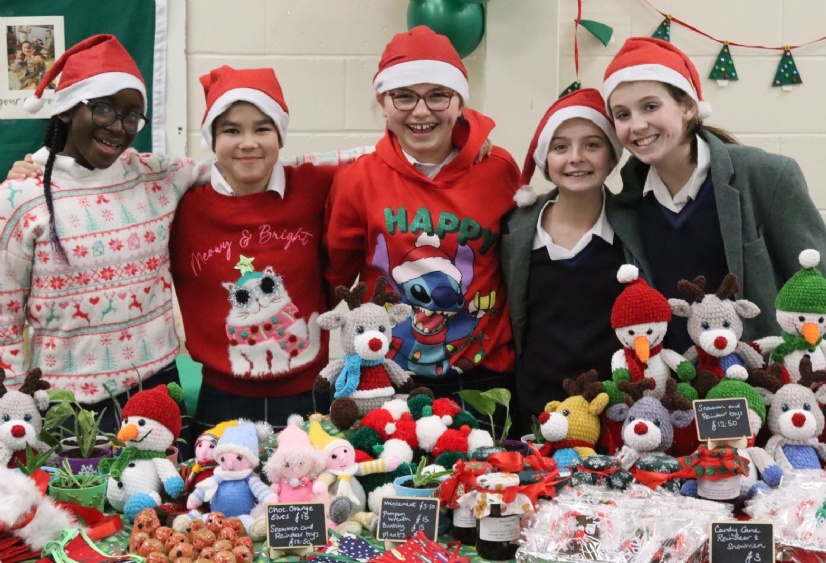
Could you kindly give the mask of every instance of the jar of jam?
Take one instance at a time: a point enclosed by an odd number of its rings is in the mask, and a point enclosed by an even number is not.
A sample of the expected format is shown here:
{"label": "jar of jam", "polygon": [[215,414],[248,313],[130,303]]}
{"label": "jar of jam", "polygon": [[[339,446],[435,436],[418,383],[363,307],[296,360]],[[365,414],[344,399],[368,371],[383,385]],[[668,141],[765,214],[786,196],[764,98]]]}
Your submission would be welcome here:
{"label": "jar of jam", "polygon": [[479,556],[485,559],[504,561],[514,559],[518,546],[518,540],[520,536],[520,523],[521,515],[517,514],[501,515],[501,505],[493,503],[490,507],[490,514],[478,520],[476,546]]}
{"label": "jar of jam", "polygon": [[477,519],[471,508],[467,507],[458,506],[453,509],[452,520],[452,535],[455,540],[459,541],[464,545],[476,545]]}

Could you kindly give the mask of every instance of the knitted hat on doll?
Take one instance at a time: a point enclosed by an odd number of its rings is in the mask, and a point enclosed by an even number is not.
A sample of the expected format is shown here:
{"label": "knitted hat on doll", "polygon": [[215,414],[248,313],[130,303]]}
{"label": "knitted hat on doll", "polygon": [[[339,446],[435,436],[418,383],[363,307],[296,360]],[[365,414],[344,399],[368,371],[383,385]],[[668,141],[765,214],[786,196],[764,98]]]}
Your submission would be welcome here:
{"label": "knitted hat on doll", "polygon": [[244,456],[251,462],[253,467],[257,466],[259,462],[259,446],[257,430],[255,424],[251,423],[246,423],[228,427],[223,432],[213,453],[217,461],[222,453],[233,453]]}
{"label": "knitted hat on doll", "polygon": [[[332,450],[338,447],[348,445],[352,446],[348,441],[340,438],[336,438],[327,433],[323,428],[318,417],[314,415],[310,417],[309,428],[307,434],[309,441],[317,450],[321,451],[325,458]],[[281,442],[281,436],[279,436],[279,445]]]}
{"label": "knitted hat on doll", "polygon": [[536,200],[537,196],[530,183],[536,167],[545,174],[547,167],[547,158],[551,142],[557,129],[566,121],[576,118],[581,118],[592,122],[603,131],[611,145],[617,163],[620,159],[623,149],[606,109],[606,103],[599,91],[593,88],[586,88],[575,91],[560,98],[549,107],[536,130],[528,150],[522,170],[522,185],[513,198],[520,207],[531,205]]}
{"label": "knitted hat on doll", "polygon": [[820,260],[820,253],[812,249],[807,249],[800,253],[799,260],[802,269],[795,273],[783,286],[777,296],[775,303],[776,309],[781,311],[820,314],[826,314],[826,281],[818,267]]}
{"label": "knitted hat on doll", "polygon": [[660,322],[669,322],[671,318],[671,309],[667,300],[663,295],[649,286],[639,275],[639,269],[635,266],[627,264],[618,269],[617,280],[627,285],[614,302],[611,315],[611,324],[614,329],[640,324]]}
{"label": "knitted hat on doll", "polygon": [[765,423],[766,417],[766,409],[764,401],[758,392],[749,384],[741,380],[723,379],[708,392],[706,399],[716,399],[745,398],[750,411],[753,411],[760,417],[761,425]]}
{"label": "knitted hat on doll", "polygon": [[228,421],[224,421],[205,431],[200,434],[199,438],[205,436],[212,436],[217,440],[221,438],[223,434],[226,429],[232,426],[236,426],[240,423],[236,420],[230,420]]}
{"label": "knitted hat on doll", "polygon": [[251,69],[235,69],[228,66],[222,66],[199,78],[204,89],[206,100],[206,107],[201,130],[205,142],[211,149],[213,141],[212,128],[213,122],[233,104],[240,101],[251,103],[273,120],[279,134],[281,147],[285,142],[289,121],[289,113],[280,84],[273,70],[269,68]]}
{"label": "knitted hat on doll", "polygon": [[374,77],[373,85],[376,92],[380,94],[395,89],[421,84],[434,84],[450,88],[460,95],[463,101],[467,103],[469,96],[468,75],[459,55],[447,37],[436,33],[428,27],[420,25],[408,31],[396,34],[386,46],[380,61],[378,71]]}
{"label": "knitted hat on doll", "polygon": [[118,40],[113,35],[94,35],[66,50],[47,71],[37,86],[33,97],[27,98],[23,104],[26,111],[33,114],[40,111],[45,103],[42,97],[51,83],[60,75],[60,80],[54,91],[54,98],[50,111],[52,116],[68,111],[84,100],[109,96],[125,89],[134,89],[140,93],[143,101],[142,112],[146,112],[148,106],[145,84],[137,64]]}
{"label": "knitted hat on doll", "polygon": [[166,386],[162,385],[138,392],[129,399],[122,410],[121,421],[129,417],[144,417],[158,422],[168,429],[176,441],[179,436],[182,424],[180,410],[176,401],[181,402],[184,397],[182,388],[173,382]]}
{"label": "knitted hat on doll", "polygon": [[655,81],[671,85],[685,92],[696,103],[699,117],[705,119],[711,115],[711,104],[703,99],[701,82],[697,69],[687,55],[669,42],[649,37],[630,37],[622,46],[606,69],[604,76],[603,93],[607,104],[610,100],[611,94],[622,82]]}

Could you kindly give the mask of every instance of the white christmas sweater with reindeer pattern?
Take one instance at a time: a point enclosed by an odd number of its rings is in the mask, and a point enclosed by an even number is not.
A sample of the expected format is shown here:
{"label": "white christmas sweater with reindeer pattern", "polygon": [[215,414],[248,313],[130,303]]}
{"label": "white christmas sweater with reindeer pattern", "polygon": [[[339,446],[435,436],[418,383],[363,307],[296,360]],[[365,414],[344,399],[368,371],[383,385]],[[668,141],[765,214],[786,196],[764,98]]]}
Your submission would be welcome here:
{"label": "white christmas sweater with reindeer pattern", "polygon": [[[172,317],[172,290],[168,245],[170,225],[179,200],[191,185],[208,182],[211,164],[141,153],[128,148],[109,169],[88,170],[68,157],[58,156],[53,166],[52,185],[56,227],[70,263],[61,263],[50,241],[49,214],[44,198],[42,178],[5,181],[0,187],[0,364],[7,372],[6,386],[21,384],[25,373],[23,331],[27,323],[32,329],[30,365],[40,367],[53,388],[71,389],[82,403],[95,403],[108,398],[104,383],[116,394],[136,386],[138,373],[144,380],[174,360],[179,348]],[[49,152],[43,148],[34,155],[36,163],[43,165]]]}

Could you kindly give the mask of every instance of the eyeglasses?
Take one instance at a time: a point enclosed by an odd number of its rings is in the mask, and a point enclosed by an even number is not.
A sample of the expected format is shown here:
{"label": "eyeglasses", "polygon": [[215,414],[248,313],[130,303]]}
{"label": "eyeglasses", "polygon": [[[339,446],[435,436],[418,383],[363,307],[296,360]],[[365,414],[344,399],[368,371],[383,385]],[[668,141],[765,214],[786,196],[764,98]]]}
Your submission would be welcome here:
{"label": "eyeglasses", "polygon": [[91,102],[87,100],[80,101],[89,108],[94,123],[101,127],[110,127],[115,121],[120,120],[126,133],[133,135],[141,131],[147,121],[147,117],[139,112],[131,111],[124,114],[118,113],[113,107],[106,103],[102,102]]}
{"label": "eyeglasses", "polygon": [[412,111],[418,104],[419,100],[424,100],[426,107],[432,111],[443,111],[447,109],[456,93],[449,91],[431,91],[422,96],[414,92],[407,90],[396,91],[388,92],[394,107],[400,111]]}

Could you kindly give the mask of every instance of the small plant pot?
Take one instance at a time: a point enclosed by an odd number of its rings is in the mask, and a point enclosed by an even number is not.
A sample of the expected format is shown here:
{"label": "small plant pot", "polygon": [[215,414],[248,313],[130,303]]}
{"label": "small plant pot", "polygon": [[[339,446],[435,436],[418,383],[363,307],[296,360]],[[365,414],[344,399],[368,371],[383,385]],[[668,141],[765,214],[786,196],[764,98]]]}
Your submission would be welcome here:
{"label": "small plant pot", "polygon": [[177,467],[178,461],[179,449],[175,446],[169,446],[165,452],[168,459]]}
{"label": "small plant pot", "polygon": [[522,436],[520,439],[522,442],[527,443],[529,442],[536,443],[536,437],[533,433],[529,433]]}
{"label": "small plant pot", "polygon": [[[61,451],[76,449],[78,446],[78,441],[76,437],[70,436],[71,437],[61,438],[60,443]],[[94,447],[97,448],[112,449],[112,445],[111,440],[107,437],[102,435],[98,435],[95,440]]]}
{"label": "small plant pot", "polygon": [[404,475],[394,479],[394,487],[398,496],[407,497],[434,497],[438,486],[422,488],[414,488],[412,485],[412,475]]}
{"label": "small plant pot", "polygon": [[519,453],[526,457],[530,451],[530,449],[526,442],[519,440],[506,439],[502,441],[502,445],[507,451],[512,452]]}
{"label": "small plant pot", "polygon": [[112,449],[94,447],[91,453],[92,457],[86,458],[80,457],[80,451],[77,449],[72,449],[64,450],[58,457],[58,467],[62,466],[63,460],[66,459],[68,461],[73,473],[79,474],[82,473],[97,472],[99,463],[103,459],[112,457]]}
{"label": "small plant pot", "polygon": [[103,511],[106,498],[106,490],[107,482],[105,481],[100,484],[85,488],[75,489],[70,489],[58,487],[52,482],[49,486],[49,494],[55,501],[62,501],[81,506],[94,508],[98,510]]}

